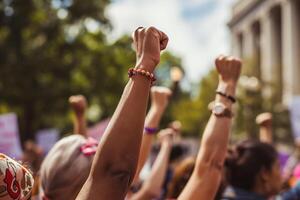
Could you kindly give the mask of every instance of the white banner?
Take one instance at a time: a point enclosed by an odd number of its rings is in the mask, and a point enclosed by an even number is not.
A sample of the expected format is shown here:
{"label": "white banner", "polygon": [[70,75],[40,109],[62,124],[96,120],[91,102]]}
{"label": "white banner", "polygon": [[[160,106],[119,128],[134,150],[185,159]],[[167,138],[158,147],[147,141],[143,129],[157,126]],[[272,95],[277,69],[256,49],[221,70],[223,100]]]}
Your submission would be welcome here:
{"label": "white banner", "polygon": [[295,96],[292,101],[291,104],[290,109],[290,113],[292,129],[293,134],[295,138],[299,138],[300,140],[300,96]]}
{"label": "white banner", "polygon": [[49,151],[59,139],[59,131],[56,129],[45,129],[37,132],[36,137],[36,141],[39,146],[43,149],[44,153],[48,153]]}
{"label": "white banner", "polygon": [[5,154],[11,157],[16,159],[20,159],[22,155],[22,151],[20,143],[18,126],[17,117],[15,113],[7,113],[9,114],[0,115],[0,152]]}

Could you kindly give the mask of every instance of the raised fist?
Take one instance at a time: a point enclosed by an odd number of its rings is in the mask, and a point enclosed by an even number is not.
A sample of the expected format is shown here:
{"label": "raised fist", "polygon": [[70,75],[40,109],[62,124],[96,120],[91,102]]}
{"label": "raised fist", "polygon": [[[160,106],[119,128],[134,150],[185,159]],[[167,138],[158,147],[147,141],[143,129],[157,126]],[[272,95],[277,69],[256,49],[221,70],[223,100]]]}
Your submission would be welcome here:
{"label": "raised fist", "polygon": [[259,114],[256,118],[256,123],[261,126],[271,126],[272,124],[272,114],[267,112],[265,113]]}
{"label": "raised fist", "polygon": [[176,133],[173,129],[169,128],[168,128],[161,130],[158,134],[158,139],[161,143],[168,142],[172,142],[176,135]]}
{"label": "raised fist", "polygon": [[140,67],[145,69],[146,70],[152,72],[160,61],[160,52],[166,48],[168,42],[168,38],[166,34],[159,30],[153,27],[146,28],[140,27],[136,29],[132,35],[137,59],[136,63],[136,67]]}
{"label": "raised fist", "polygon": [[151,88],[151,106],[153,106],[155,108],[163,111],[167,106],[169,102],[169,99],[172,93],[170,89],[165,87],[163,87],[155,86]]}
{"label": "raised fist", "polygon": [[241,71],[241,61],[237,58],[231,56],[227,57],[223,56],[219,56],[216,60],[215,62],[217,70],[219,74],[220,81],[223,82],[227,84],[231,84],[236,85],[237,82],[239,78]]}
{"label": "raised fist", "polygon": [[83,114],[85,111],[87,106],[87,102],[85,97],[82,95],[74,95],[69,98],[69,102],[71,106],[75,113],[75,114],[79,115],[77,114]]}

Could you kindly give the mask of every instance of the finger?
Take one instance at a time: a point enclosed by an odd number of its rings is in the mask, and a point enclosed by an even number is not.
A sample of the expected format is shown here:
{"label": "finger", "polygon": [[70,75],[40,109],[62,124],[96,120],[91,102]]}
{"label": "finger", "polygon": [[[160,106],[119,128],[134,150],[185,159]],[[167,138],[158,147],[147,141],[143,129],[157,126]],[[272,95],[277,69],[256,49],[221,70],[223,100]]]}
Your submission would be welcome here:
{"label": "finger", "polygon": [[224,61],[222,60],[226,57],[225,56],[221,54],[221,55],[217,57],[215,61],[215,65],[218,67],[221,61]]}
{"label": "finger", "polygon": [[160,31],[160,50],[164,50],[167,46],[169,39],[168,37],[164,32]]}
{"label": "finger", "polygon": [[139,30],[143,28],[144,27],[139,27],[132,33],[132,37],[135,50],[137,51],[138,38],[138,34]]}
{"label": "finger", "polygon": [[140,27],[137,32],[138,32],[138,39],[137,48],[137,52],[141,53],[143,48],[144,43],[143,40],[144,42],[145,33],[145,29],[141,27]]}

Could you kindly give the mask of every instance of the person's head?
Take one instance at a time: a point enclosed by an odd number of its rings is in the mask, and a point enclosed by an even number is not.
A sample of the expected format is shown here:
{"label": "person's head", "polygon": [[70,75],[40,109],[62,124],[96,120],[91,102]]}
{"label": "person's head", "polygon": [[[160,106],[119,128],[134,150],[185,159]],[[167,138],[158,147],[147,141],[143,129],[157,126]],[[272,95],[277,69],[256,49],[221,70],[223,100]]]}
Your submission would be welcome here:
{"label": "person's head", "polygon": [[70,199],[75,199],[82,187],[88,177],[91,167],[94,155],[96,151],[97,143],[96,141],[87,140],[86,138],[80,135],[73,135],[64,138],[57,142],[48,154],[42,164],[40,174],[40,180],[41,184],[40,189],[40,197],[51,200]]}
{"label": "person's head", "polygon": [[230,185],[268,197],[278,193],[280,191],[281,185],[280,166],[277,157],[277,153],[274,147],[269,144],[251,140],[247,140],[240,143],[236,145],[236,147],[229,151],[225,162],[225,166],[226,176],[227,180]]}
{"label": "person's head", "polygon": [[16,199],[25,200],[29,200],[31,197],[32,188],[34,183],[34,180],[32,175],[30,171],[28,170],[23,166],[14,160],[5,155],[0,153],[0,199],[3,200],[12,200]]}
{"label": "person's head", "polygon": [[22,162],[23,162],[27,165],[29,165],[31,170],[33,171],[34,175],[37,173],[40,168],[40,167],[43,157],[44,152],[43,152],[42,148],[37,145],[34,141],[29,140],[27,141],[26,141],[24,145],[24,149],[22,158]]}
{"label": "person's head", "polygon": [[168,192],[167,196],[170,198],[177,198],[180,194],[182,190],[183,190],[189,179],[192,174],[193,170],[195,166],[195,158],[193,157],[188,157],[183,160],[175,167],[174,171],[174,175],[170,183],[169,182]]}

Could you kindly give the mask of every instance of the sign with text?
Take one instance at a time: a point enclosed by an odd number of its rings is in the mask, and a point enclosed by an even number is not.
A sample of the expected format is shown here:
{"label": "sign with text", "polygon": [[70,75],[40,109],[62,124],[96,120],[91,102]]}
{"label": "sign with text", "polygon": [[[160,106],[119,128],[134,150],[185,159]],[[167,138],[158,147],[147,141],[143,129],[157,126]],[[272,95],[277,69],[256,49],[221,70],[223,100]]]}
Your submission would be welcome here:
{"label": "sign with text", "polygon": [[7,113],[9,114],[0,115],[0,152],[5,154],[11,157],[16,159],[20,159],[22,155],[22,151],[20,143],[18,126],[17,117],[15,113]]}
{"label": "sign with text", "polygon": [[36,141],[39,146],[43,149],[45,153],[48,153],[50,150],[59,139],[59,131],[56,129],[45,129],[37,132],[36,137]]}
{"label": "sign with text", "polygon": [[300,96],[295,96],[297,97],[294,97],[291,103],[290,110],[291,121],[292,129],[293,134],[295,138],[299,138],[300,140]]}

